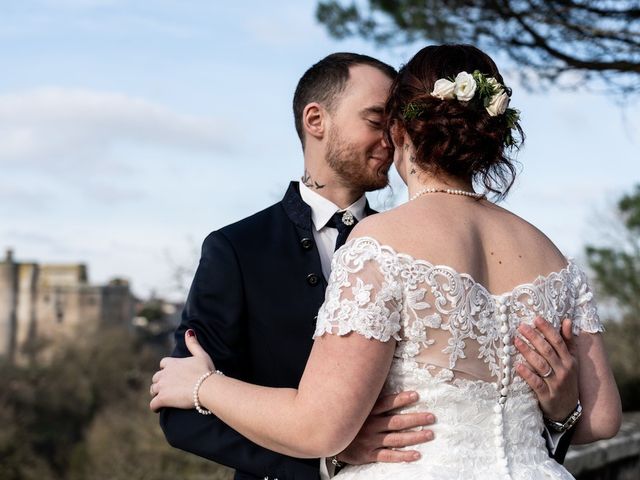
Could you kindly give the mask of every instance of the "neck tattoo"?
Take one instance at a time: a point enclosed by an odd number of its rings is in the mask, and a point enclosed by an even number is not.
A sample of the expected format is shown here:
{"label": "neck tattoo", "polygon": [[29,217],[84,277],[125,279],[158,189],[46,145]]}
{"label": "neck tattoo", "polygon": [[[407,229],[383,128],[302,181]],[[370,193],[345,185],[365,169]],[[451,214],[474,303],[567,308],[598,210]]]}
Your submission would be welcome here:
{"label": "neck tattoo", "polygon": [[323,188],[327,185],[325,184],[321,184],[316,181],[312,179],[307,169],[305,167],[304,174],[301,178],[301,182],[306,186],[311,189],[312,189],[318,190]]}

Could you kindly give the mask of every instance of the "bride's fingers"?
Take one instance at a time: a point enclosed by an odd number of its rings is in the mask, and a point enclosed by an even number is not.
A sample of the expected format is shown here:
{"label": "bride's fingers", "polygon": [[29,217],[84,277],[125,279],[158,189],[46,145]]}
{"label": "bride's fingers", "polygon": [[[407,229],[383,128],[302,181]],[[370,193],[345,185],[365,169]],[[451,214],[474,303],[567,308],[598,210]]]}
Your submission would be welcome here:
{"label": "bride's fingers", "polygon": [[536,376],[541,377],[547,375],[552,367],[552,365],[522,340],[517,338],[513,341],[515,346],[523,356],[528,364],[532,372],[536,374]]}
{"label": "bride's fingers", "polygon": [[209,369],[213,369],[214,367],[213,363],[209,355],[199,343],[197,339],[195,331],[192,329],[188,329],[185,333],[185,343],[189,351],[194,357],[198,357],[205,360]]}
{"label": "bride's fingers", "polygon": [[157,383],[162,373],[162,371],[160,370],[153,375],[152,379],[152,383]]}
{"label": "bride's fingers", "polygon": [[521,362],[520,364],[516,365],[516,371],[534,391],[539,399],[545,399],[549,392],[549,388],[545,381],[538,375],[529,367]]}
{"label": "bride's fingers", "polygon": [[376,451],[375,455],[371,461],[374,462],[397,463],[404,462],[410,462],[418,460],[420,457],[420,453],[416,451],[411,450],[407,451],[386,449],[381,449]]}
{"label": "bride's fingers", "polygon": [[556,330],[552,324],[540,317],[537,317],[534,321],[535,328],[540,332],[555,351],[558,357],[564,362],[568,362],[571,355],[563,337],[560,332]]}
{"label": "bride's fingers", "polygon": [[531,363],[532,366],[537,370],[540,375],[544,375],[549,370],[549,366],[555,369],[559,369],[562,365],[562,361],[558,356],[553,346],[539,333],[530,326],[526,324],[522,324],[518,327],[518,331],[531,343],[537,354],[543,359],[543,362]]}
{"label": "bride's fingers", "polygon": [[150,402],[149,406],[150,410],[156,413],[158,412],[161,407],[162,409],[161,401],[159,397],[160,396],[155,396]]}
{"label": "bride's fingers", "polygon": [[562,324],[561,331],[564,342],[568,351],[574,359],[577,355],[577,346],[576,346],[572,329],[572,321],[569,319],[565,319]]}

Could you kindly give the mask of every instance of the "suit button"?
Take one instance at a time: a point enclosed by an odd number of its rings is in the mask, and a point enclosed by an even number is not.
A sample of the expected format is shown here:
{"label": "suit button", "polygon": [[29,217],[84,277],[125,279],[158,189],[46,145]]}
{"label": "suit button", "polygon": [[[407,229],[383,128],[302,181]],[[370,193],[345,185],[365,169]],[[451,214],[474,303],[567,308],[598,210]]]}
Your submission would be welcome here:
{"label": "suit button", "polygon": [[307,283],[311,286],[315,286],[318,284],[319,280],[318,274],[312,273],[307,276]]}
{"label": "suit button", "polygon": [[303,238],[300,242],[303,249],[308,250],[312,248],[313,246],[313,240],[310,238]]}

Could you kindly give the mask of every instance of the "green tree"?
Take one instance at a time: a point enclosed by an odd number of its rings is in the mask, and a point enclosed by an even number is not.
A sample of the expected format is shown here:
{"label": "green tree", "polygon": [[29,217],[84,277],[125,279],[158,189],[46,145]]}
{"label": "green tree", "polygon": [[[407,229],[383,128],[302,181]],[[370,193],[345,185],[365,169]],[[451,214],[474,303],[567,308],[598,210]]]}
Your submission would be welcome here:
{"label": "green tree", "polygon": [[0,479],[5,480],[135,480],[150,479],[221,480],[230,478],[229,470],[190,454],[174,449],[168,445],[159,426],[157,415],[149,411],[149,383],[162,355],[146,344],[143,337],[137,337],[124,327],[86,330],[75,338],[56,345],[54,353],[45,361],[39,354],[27,365],[0,364],[0,377],[3,381],[0,397]]}
{"label": "green tree", "polygon": [[353,1],[319,0],[316,12],[317,18],[335,38],[359,36],[382,45],[404,44],[419,40],[440,43],[470,43],[493,53],[504,52],[514,60],[523,79],[531,86],[572,79],[566,86],[607,84],[607,93],[614,91],[623,95],[640,93],[640,4],[638,0],[603,1],[592,0],[385,0]]}
{"label": "green tree", "polygon": [[623,410],[640,410],[640,350],[637,345],[640,340],[640,183],[629,194],[625,194],[617,203],[615,217],[618,228],[613,228],[614,234],[609,246],[587,246],[586,250],[588,261],[595,275],[599,296],[611,302],[616,318],[610,318],[606,325],[607,331],[604,338],[610,353],[612,366],[622,396]]}

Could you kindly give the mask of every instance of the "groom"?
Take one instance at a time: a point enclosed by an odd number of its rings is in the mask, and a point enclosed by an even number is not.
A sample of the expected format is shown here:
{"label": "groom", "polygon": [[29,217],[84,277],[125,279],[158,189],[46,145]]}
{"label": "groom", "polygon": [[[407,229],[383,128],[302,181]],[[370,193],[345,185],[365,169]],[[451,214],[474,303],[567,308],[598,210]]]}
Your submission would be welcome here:
{"label": "groom", "polygon": [[[203,243],[201,259],[191,287],[181,323],[175,334],[177,344],[173,357],[189,356],[184,343],[184,332],[190,328],[196,331],[200,343],[226,375],[265,386],[297,388],[311,349],[317,311],[323,302],[333,251],[344,243],[354,225],[365,216],[375,213],[368,205],[364,193],[387,186],[392,153],[383,136],[383,107],[396,72],[393,68],[371,57],[348,53],[338,53],[327,56],[308,70],[299,81],[293,100],[295,125],[303,147],[304,173],[300,183],[292,181],[282,201],[243,220],[211,233]],[[381,398],[355,440],[344,452],[332,459],[297,459],[266,450],[243,437],[213,416],[202,416],[194,410],[162,409],[160,419],[165,435],[171,445],[236,469],[235,479],[291,479],[316,480],[344,462],[357,464],[375,461],[397,462],[415,460],[413,451],[395,450],[433,439],[432,432],[425,428],[436,420],[429,413],[393,414],[393,409],[413,403],[418,399],[412,391]],[[560,398],[564,389],[558,388],[554,396]],[[562,457],[567,447],[560,447]]]}

